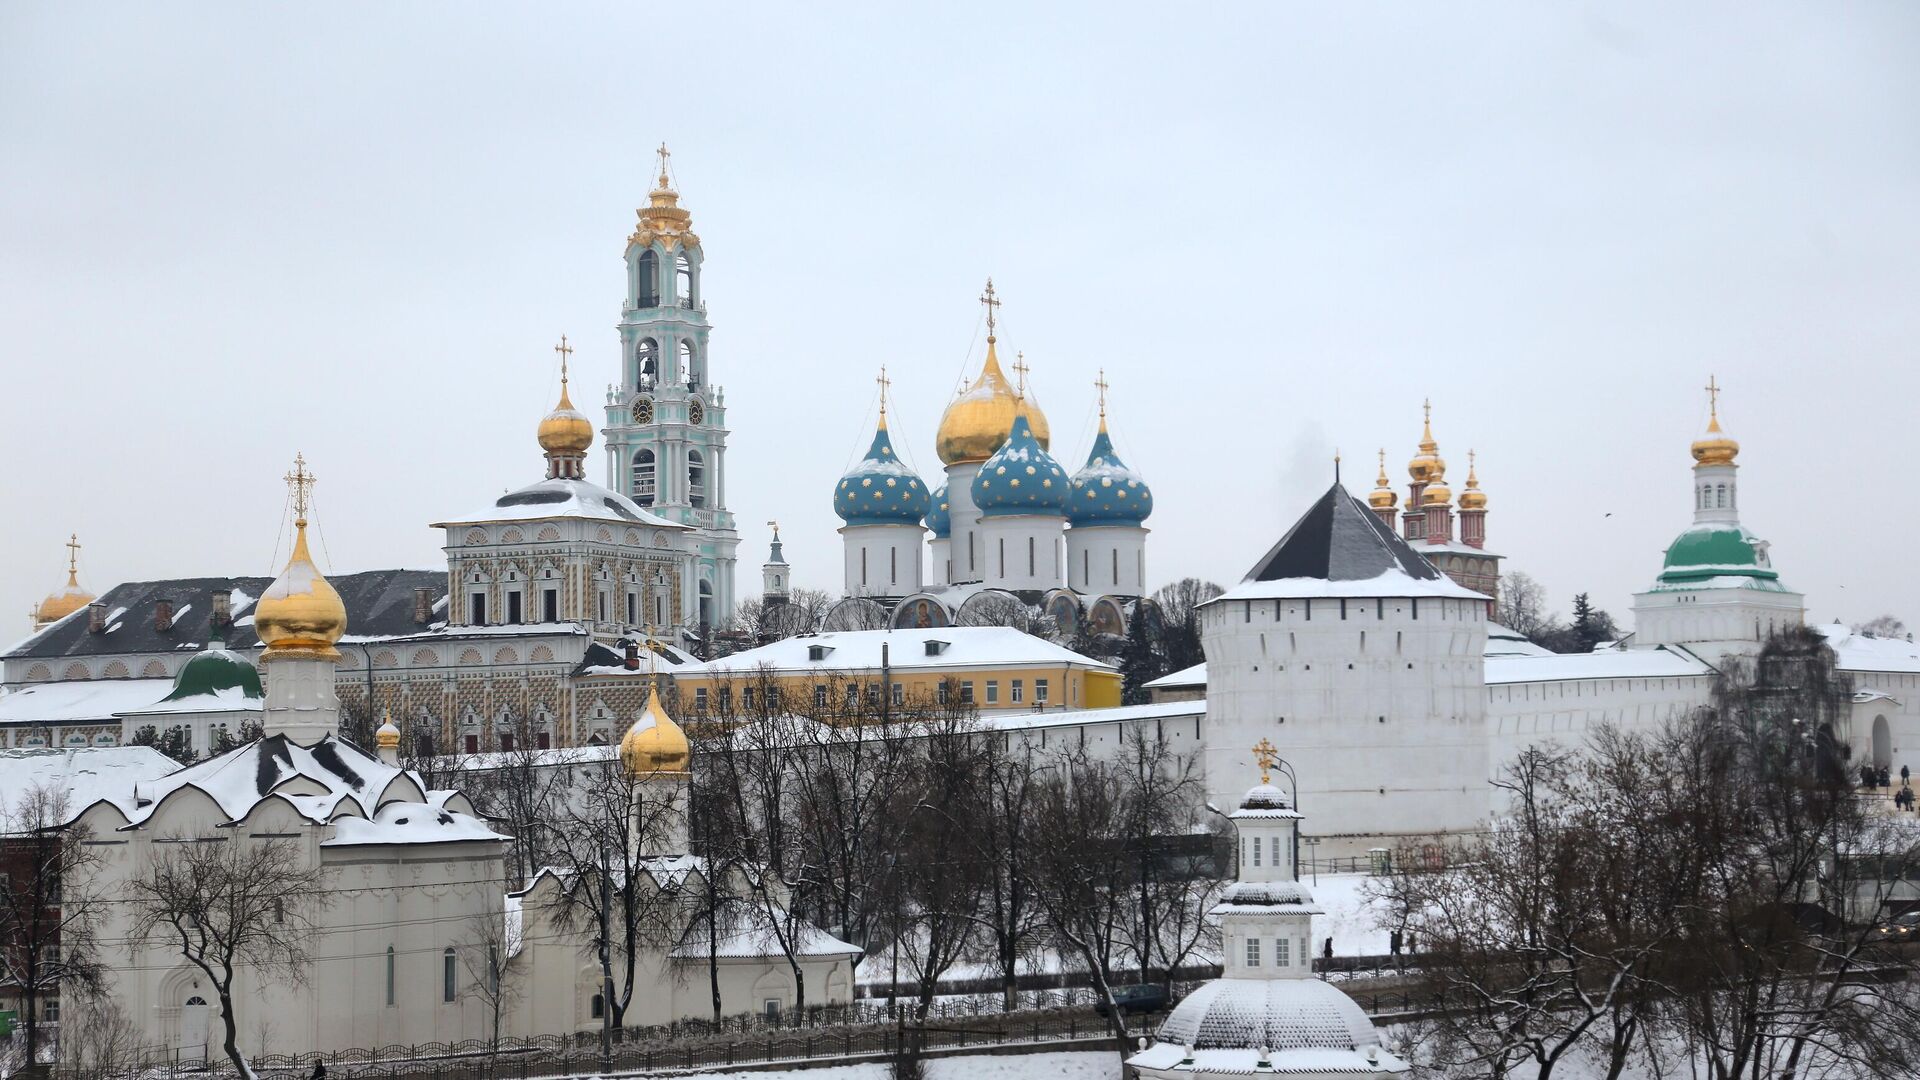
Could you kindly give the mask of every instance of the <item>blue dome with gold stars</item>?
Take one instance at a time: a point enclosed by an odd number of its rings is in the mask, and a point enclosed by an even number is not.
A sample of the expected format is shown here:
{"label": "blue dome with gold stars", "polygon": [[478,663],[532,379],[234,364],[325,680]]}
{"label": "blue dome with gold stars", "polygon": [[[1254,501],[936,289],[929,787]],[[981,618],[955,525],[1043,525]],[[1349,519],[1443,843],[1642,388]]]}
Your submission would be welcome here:
{"label": "blue dome with gold stars", "polygon": [[1137,526],[1149,516],[1153,506],[1151,490],[1140,475],[1121,461],[1114,449],[1103,418],[1087,462],[1071,479],[1071,498],[1066,512],[1070,523],[1078,527],[1117,526]]}
{"label": "blue dome with gold stars", "polygon": [[925,523],[936,539],[948,539],[951,534],[951,524],[947,483],[942,483],[931,495],[931,506],[925,517]]}
{"label": "blue dome with gold stars", "polygon": [[883,413],[867,455],[841,478],[835,490],[834,510],[849,526],[919,524],[931,506],[928,489],[912,470],[899,460],[891,444]]}
{"label": "blue dome with gold stars", "polygon": [[972,498],[984,517],[1030,514],[1061,515],[1065,511],[1069,496],[1068,476],[1035,438],[1023,400],[1018,405],[1008,438],[980,467],[972,483]]}

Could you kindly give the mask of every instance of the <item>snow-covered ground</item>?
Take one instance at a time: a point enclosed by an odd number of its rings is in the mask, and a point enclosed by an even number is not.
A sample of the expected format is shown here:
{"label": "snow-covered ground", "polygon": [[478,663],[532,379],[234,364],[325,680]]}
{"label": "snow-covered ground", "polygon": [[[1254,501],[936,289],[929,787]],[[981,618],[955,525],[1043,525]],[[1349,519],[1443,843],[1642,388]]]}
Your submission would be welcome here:
{"label": "snow-covered ground", "polygon": [[1325,914],[1313,920],[1315,956],[1326,937],[1332,936],[1336,956],[1384,955],[1389,952],[1390,919],[1383,917],[1383,906],[1376,902],[1370,904],[1363,895],[1363,883],[1374,879],[1365,874],[1320,874],[1317,885],[1311,875],[1302,879]]}
{"label": "snow-covered ground", "polygon": [[[1010,1055],[972,1055],[928,1060],[926,1067],[928,1080],[1102,1080],[1111,1080],[1120,1074],[1118,1055],[1110,1051],[1073,1051]],[[703,1080],[886,1080],[888,1066],[878,1063],[805,1069],[693,1074]]]}

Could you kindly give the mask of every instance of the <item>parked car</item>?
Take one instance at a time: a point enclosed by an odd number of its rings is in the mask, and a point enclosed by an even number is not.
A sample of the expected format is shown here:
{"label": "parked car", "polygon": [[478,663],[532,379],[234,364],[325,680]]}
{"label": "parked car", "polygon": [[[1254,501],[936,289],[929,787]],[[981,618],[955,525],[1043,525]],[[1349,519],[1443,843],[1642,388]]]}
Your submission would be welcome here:
{"label": "parked car", "polygon": [[[1165,988],[1158,984],[1134,984],[1112,988],[1112,996],[1116,1005],[1126,1014],[1157,1012],[1168,1008],[1169,998]],[[1108,1015],[1109,1010],[1106,1002],[1102,1000],[1095,1003],[1096,1012],[1103,1017]]]}
{"label": "parked car", "polygon": [[1920,940],[1920,910],[1912,910],[1904,913],[1876,927],[1875,932],[1876,938],[1883,941],[1909,941]]}

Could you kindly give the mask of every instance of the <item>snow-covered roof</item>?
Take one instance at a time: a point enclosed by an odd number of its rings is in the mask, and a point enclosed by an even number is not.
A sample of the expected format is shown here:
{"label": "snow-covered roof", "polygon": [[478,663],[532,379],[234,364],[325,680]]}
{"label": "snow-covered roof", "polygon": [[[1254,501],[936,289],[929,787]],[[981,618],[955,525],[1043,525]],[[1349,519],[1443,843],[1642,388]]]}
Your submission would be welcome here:
{"label": "snow-covered roof", "polygon": [[45,723],[64,723],[113,720],[120,713],[152,706],[171,691],[174,682],[170,678],[85,680],[32,684],[0,697],[0,724]]}
{"label": "snow-covered roof", "polygon": [[[888,646],[888,664],[896,670],[1043,665],[1068,665],[1111,672],[1112,666],[1010,627],[945,627],[929,628],[827,632],[789,638],[711,661],[677,675],[751,674],[766,666],[783,675],[797,672],[878,671],[882,664],[882,646]],[[930,641],[945,646],[932,656],[928,652]],[[824,650],[819,660],[811,658],[815,649]]]}
{"label": "snow-covered roof", "polygon": [[1227,887],[1211,913],[1215,917],[1228,914],[1325,914],[1324,909],[1315,903],[1310,891],[1304,884],[1296,881],[1247,882],[1236,881]]}
{"label": "snow-covered roof", "polygon": [[1017,711],[983,712],[978,716],[978,724],[983,730],[998,731],[1028,730],[1048,727],[1093,725],[1145,720],[1194,717],[1204,715],[1205,703],[1197,699],[1095,709],[1052,709],[1044,711]]}
{"label": "snow-covered roof", "polygon": [[1484,595],[1464,588],[1436,569],[1376,515],[1336,482],[1249,571],[1242,583],[1207,603],[1250,599],[1348,597],[1438,597],[1486,600]]}
{"label": "snow-covered roof", "polygon": [[1920,645],[1904,638],[1872,637],[1854,633],[1841,623],[1814,626],[1834,651],[1840,668],[1847,671],[1870,672],[1920,673]]}
{"label": "snow-covered roof", "polygon": [[1144,686],[1148,689],[1159,689],[1205,687],[1207,679],[1207,664],[1202,662],[1147,682]]}
{"label": "snow-covered roof", "polygon": [[491,506],[473,515],[435,522],[432,527],[439,528],[455,525],[564,518],[577,518],[638,524],[653,528],[683,530],[691,527],[674,522],[643,509],[626,496],[584,480],[561,478],[550,478],[502,496]]}
{"label": "snow-covered roof", "polygon": [[259,713],[263,710],[263,698],[249,694],[244,687],[224,687],[209,693],[202,693],[180,698],[170,698],[139,708],[121,710],[120,716],[137,716],[184,713],[244,712]]}
{"label": "snow-covered roof", "polygon": [[434,759],[436,770],[448,769],[473,772],[485,772],[526,764],[536,767],[547,767],[595,763],[609,760],[617,756],[618,748],[610,744],[589,744],[579,746],[550,748],[545,750],[479,753],[441,756]]}
{"label": "snow-covered roof", "polygon": [[66,801],[57,824],[64,824],[101,798],[130,790],[138,783],[154,780],[178,768],[176,762],[148,746],[86,748],[30,748],[0,749],[0,834],[16,831],[26,824],[14,819],[20,797],[37,785],[49,785]]}
{"label": "snow-covered roof", "polygon": [[1641,678],[1709,677],[1716,673],[1709,664],[1688,652],[1659,646],[1653,648],[1619,649],[1584,653],[1488,656],[1485,661],[1485,682],[1489,685],[1551,681]]}
{"label": "snow-covered roof", "polygon": [[[754,959],[785,956],[780,937],[761,911],[737,907],[724,913],[713,955],[720,958]],[[841,940],[812,924],[795,920],[788,932],[793,935],[795,955],[809,957],[856,956],[864,952],[860,947]],[[674,948],[669,955],[676,959],[704,959],[708,956],[705,919],[697,918],[688,929],[683,939],[686,943]]]}
{"label": "snow-covered roof", "polygon": [[1210,1076],[1233,1075],[1314,1075],[1337,1074],[1378,1075],[1406,1073],[1411,1067],[1376,1043],[1360,1049],[1319,1048],[1271,1051],[1263,1059],[1256,1049],[1234,1048],[1199,1049],[1189,1057],[1182,1046],[1162,1041],[1127,1059],[1127,1063],[1137,1068],[1195,1073]]}
{"label": "snow-covered roof", "polygon": [[379,807],[372,819],[345,816],[334,820],[334,835],[320,843],[322,847],[334,847],[506,840],[506,836],[495,832],[483,821],[472,816],[419,802],[389,802]]}
{"label": "snow-covered roof", "polygon": [[1415,541],[1409,541],[1409,546],[1421,554],[1447,552],[1499,559],[1505,557],[1482,547],[1476,547],[1452,538],[1438,545],[1422,539]]}
{"label": "snow-covered roof", "polygon": [[[1358,1004],[1335,986],[1314,978],[1219,978],[1202,985],[1176,1005],[1157,1034],[1159,1045],[1171,1048],[1173,1060],[1162,1061],[1155,1067],[1166,1068],[1176,1065],[1186,1045],[1203,1051],[1238,1051],[1252,1056],[1255,1047],[1266,1047],[1276,1060],[1296,1053],[1293,1071],[1311,1071],[1299,1062],[1326,1062],[1312,1067],[1325,1071],[1391,1071],[1367,1065],[1369,1048],[1377,1061],[1398,1061],[1383,1050],[1373,1024]],[[1155,1047],[1129,1060],[1135,1065],[1147,1065],[1141,1058],[1154,1052]],[[1196,1067],[1212,1071],[1220,1066],[1196,1062]]]}
{"label": "snow-covered roof", "polygon": [[1415,577],[1397,569],[1389,569],[1371,578],[1347,580],[1334,580],[1306,577],[1244,582],[1206,603],[1212,604],[1243,600],[1345,598],[1444,598],[1488,601],[1486,595],[1464,588],[1445,575],[1432,579]]}
{"label": "snow-covered roof", "polygon": [[1518,632],[1498,623],[1488,622],[1487,635],[1483,655],[1490,657],[1497,656],[1553,656],[1552,651],[1534,643]]}

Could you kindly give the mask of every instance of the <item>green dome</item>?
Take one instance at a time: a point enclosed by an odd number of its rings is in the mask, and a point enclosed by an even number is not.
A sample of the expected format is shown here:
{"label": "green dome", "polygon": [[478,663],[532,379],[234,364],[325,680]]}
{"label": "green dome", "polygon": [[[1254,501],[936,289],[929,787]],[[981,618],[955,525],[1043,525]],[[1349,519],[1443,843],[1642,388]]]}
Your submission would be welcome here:
{"label": "green dome", "polygon": [[174,701],[201,696],[217,696],[223,691],[239,689],[246,698],[259,698],[263,697],[262,684],[258,672],[244,657],[223,648],[214,647],[196,654],[182,668],[176,677],[172,691],[162,701]]}
{"label": "green dome", "polygon": [[1759,540],[1738,524],[1696,525],[1680,534],[1666,551],[1663,570],[1658,580],[1663,584],[1698,584],[1717,577],[1742,577],[1775,581],[1779,575],[1762,556]]}

